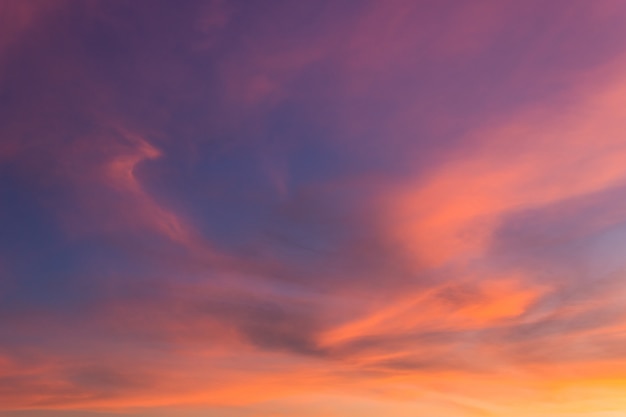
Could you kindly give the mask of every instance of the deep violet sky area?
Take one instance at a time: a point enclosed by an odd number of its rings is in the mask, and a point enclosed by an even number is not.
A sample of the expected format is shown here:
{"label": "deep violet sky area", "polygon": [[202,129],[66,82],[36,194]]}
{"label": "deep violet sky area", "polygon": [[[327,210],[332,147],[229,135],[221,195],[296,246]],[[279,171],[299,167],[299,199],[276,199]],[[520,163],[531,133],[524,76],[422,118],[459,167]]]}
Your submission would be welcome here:
{"label": "deep violet sky area", "polygon": [[626,417],[626,0],[0,0],[0,417]]}

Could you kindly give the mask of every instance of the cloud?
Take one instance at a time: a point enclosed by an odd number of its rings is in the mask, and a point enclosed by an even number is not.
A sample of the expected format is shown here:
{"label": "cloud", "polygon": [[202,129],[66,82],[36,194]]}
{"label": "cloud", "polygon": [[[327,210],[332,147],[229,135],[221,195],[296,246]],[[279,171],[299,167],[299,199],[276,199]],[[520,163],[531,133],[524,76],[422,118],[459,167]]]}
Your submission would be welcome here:
{"label": "cloud", "polygon": [[158,2],[0,2],[0,177],[0,410],[114,411],[152,415],[393,415],[574,415],[573,407],[592,415],[623,405],[616,382],[623,379],[623,266],[618,249],[623,241],[624,212],[621,195],[626,181],[623,113],[626,93],[622,44],[624,3],[616,1],[499,2],[271,2],[266,4],[220,1]]}

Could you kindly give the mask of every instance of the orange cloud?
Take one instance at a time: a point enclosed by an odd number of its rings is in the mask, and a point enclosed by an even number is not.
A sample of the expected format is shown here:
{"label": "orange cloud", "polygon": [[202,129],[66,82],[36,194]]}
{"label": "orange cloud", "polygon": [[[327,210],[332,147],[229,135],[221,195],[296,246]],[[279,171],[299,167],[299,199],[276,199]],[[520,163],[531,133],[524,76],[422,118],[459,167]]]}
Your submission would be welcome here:
{"label": "orange cloud", "polygon": [[590,91],[575,104],[523,114],[497,128],[487,128],[473,134],[470,147],[462,149],[416,183],[414,187],[402,191],[392,198],[390,213],[392,233],[406,245],[421,260],[434,266],[453,261],[467,261],[484,255],[493,233],[505,216],[524,210],[550,205],[564,200],[592,194],[623,185],[626,179],[626,149],[622,137],[626,128],[621,110],[626,100],[626,89],[622,80],[618,79],[606,85],[599,91]]}
{"label": "orange cloud", "polygon": [[[110,13],[106,19],[81,22],[55,40],[61,57],[26,51],[23,57],[38,83],[11,107],[0,156],[15,165],[17,187],[27,188],[55,224],[41,233],[44,249],[15,237],[0,256],[2,276],[21,273],[22,284],[0,308],[0,409],[93,410],[152,415],[299,416],[610,416],[624,411],[624,294],[622,271],[610,275],[562,264],[585,262],[586,238],[626,219],[625,209],[608,207],[626,184],[626,85],[621,58],[605,58],[598,67],[571,70],[565,58],[553,66],[536,64],[557,49],[576,43],[571,27],[601,25],[621,10],[622,2],[600,1],[594,8],[573,0],[562,15],[540,2],[479,1],[456,5],[396,1],[365,4],[348,10],[287,3],[275,13],[262,7],[241,11],[212,1],[200,17],[191,6],[116,10],[117,3],[97,3],[91,13]],[[250,178],[231,184],[223,177],[256,175],[243,166],[257,161],[278,199],[260,208],[255,198],[234,199],[206,215],[209,200],[224,198],[199,192],[205,177],[189,185],[188,205],[198,203],[196,223],[224,220],[242,207],[252,212],[250,224],[230,219],[244,237],[222,245],[233,249],[226,255],[214,251],[206,224],[194,224],[158,194],[177,185],[157,183],[149,169],[163,165],[182,171],[220,135],[244,150],[208,176],[229,192],[256,196],[262,192]],[[556,229],[572,227],[564,240],[579,246],[559,259],[544,240],[545,252],[528,261],[501,255],[505,227],[520,214],[540,217]],[[515,92],[535,77],[546,85],[563,76],[570,90],[530,103],[472,113],[468,107],[481,107],[472,81],[492,88],[484,101],[497,108],[496,91],[506,84]],[[475,75],[489,67],[499,74],[501,34],[521,44],[538,21],[552,20],[548,34],[515,49],[520,63],[491,85],[488,75]],[[29,26],[37,26],[40,11],[8,2],[12,22],[0,30],[0,53],[17,45]],[[576,205],[602,194],[605,199],[593,217]],[[198,160],[198,165],[220,164],[223,154]],[[172,163],[179,146],[194,151]],[[39,216],[22,218],[27,233]],[[455,64],[469,73],[456,83]],[[73,56],[93,47],[97,52],[82,59]],[[102,256],[111,246],[125,256]],[[12,78],[26,84],[18,65]],[[305,155],[290,159],[290,145]],[[160,129],[158,140],[142,133]],[[116,30],[98,32],[113,20]],[[118,66],[106,66],[120,52]],[[296,15],[304,27],[291,28]],[[285,126],[307,120],[299,129]],[[438,150],[428,140],[445,142]],[[571,221],[555,225],[560,216]]]}

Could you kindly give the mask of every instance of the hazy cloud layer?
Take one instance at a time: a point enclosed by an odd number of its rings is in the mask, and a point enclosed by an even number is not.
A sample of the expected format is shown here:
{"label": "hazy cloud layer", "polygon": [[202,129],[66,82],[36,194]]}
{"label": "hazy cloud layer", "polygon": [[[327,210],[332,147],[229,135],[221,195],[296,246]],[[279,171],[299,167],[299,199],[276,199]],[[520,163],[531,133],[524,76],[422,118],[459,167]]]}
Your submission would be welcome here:
{"label": "hazy cloud layer", "polygon": [[294,416],[615,416],[626,407],[622,394],[626,375],[626,287],[623,249],[626,243],[626,76],[626,3],[618,0],[492,1],[312,1],[0,0],[0,416],[17,417],[92,415],[257,417]]}

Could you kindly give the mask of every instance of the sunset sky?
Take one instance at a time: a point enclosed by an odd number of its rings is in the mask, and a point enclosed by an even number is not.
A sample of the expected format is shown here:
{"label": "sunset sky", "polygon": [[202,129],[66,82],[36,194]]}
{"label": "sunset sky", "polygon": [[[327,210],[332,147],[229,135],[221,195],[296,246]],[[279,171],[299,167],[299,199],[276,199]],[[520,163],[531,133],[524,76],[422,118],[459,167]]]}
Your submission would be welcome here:
{"label": "sunset sky", "polygon": [[0,0],[0,417],[626,417],[626,0]]}

